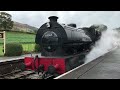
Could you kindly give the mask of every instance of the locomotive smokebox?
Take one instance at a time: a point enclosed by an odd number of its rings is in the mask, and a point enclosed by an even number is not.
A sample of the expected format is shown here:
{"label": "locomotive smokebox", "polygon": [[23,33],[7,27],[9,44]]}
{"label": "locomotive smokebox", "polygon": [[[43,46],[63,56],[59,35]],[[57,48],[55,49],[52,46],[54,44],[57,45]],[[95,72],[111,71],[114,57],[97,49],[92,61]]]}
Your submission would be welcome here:
{"label": "locomotive smokebox", "polygon": [[51,22],[57,22],[58,17],[56,16],[51,16],[48,18],[50,21]]}

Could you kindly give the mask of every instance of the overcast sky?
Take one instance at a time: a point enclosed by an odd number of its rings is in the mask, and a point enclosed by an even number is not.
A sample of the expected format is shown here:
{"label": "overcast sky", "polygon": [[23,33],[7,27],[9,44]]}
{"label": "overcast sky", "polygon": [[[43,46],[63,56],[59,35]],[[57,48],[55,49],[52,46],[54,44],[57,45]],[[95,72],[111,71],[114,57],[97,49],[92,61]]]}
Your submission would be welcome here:
{"label": "overcast sky", "polygon": [[56,16],[60,17],[59,18],[58,22],[67,24],[72,23],[76,23],[78,27],[89,26],[93,24],[104,24],[108,26],[109,28],[113,28],[120,27],[120,11],[4,11],[12,15],[12,20],[26,24],[28,24],[32,26],[38,27],[38,28],[44,23],[48,21],[48,17],[52,15]]}

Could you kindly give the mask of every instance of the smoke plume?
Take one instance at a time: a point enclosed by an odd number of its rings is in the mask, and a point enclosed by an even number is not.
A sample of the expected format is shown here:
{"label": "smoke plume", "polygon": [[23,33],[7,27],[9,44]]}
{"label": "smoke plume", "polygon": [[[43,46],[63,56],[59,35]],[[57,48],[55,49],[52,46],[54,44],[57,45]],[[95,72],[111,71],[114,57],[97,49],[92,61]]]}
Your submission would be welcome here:
{"label": "smoke plume", "polygon": [[107,30],[103,32],[102,31],[102,35],[100,40],[95,43],[97,44],[95,44],[90,52],[86,57],[86,63],[91,61],[99,57],[100,56],[101,56],[110,51],[118,47],[119,45],[120,47],[120,33],[116,30]]}

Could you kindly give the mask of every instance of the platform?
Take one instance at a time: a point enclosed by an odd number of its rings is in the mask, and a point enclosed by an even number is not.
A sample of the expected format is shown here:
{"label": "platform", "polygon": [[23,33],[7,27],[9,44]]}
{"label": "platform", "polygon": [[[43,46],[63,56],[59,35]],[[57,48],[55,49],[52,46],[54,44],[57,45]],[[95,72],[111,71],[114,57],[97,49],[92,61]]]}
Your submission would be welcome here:
{"label": "platform", "polygon": [[100,57],[96,59],[91,62],[88,63],[73,70],[68,73],[67,73],[56,78],[54,79],[120,79],[120,48],[116,48],[118,49],[112,51],[108,53],[103,56]]}

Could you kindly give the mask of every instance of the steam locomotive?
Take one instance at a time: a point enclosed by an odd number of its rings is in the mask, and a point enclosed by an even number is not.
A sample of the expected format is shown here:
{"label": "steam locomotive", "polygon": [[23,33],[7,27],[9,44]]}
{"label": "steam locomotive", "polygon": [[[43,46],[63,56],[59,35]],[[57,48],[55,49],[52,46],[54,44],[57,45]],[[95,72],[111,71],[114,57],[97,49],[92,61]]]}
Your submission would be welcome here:
{"label": "steam locomotive", "polygon": [[91,46],[93,46],[94,45],[96,41],[100,39],[101,33],[100,31],[95,30],[95,28],[90,27],[78,28],[77,29],[76,24],[70,24],[66,25],[64,24],[60,24],[57,22],[58,18],[57,16],[50,16],[49,19],[50,21],[42,25],[38,30],[36,35],[35,42],[36,44],[40,45],[41,49],[41,57],[36,56],[35,58],[33,57],[25,57],[24,62],[26,70],[35,70],[39,73],[42,73],[42,77],[44,78],[51,77],[56,77],[78,66],[84,63],[86,54],[91,50]]}

